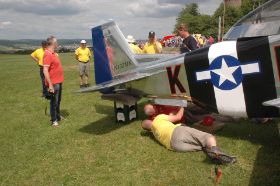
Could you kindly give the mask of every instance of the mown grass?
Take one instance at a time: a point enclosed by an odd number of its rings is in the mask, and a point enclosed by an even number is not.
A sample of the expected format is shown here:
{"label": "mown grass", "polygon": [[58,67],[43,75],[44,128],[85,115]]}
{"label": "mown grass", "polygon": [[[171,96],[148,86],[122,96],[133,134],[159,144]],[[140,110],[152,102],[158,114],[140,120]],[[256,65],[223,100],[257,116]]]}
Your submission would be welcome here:
{"label": "mown grass", "polygon": [[[1,84],[0,99],[0,185],[214,185],[213,180],[214,165],[206,157],[202,152],[190,153],[179,153],[168,151],[161,146],[148,134],[142,131],[139,126],[140,120],[127,125],[119,125],[114,123],[113,107],[111,102],[100,100],[99,93],[85,94],[75,94],[71,91],[78,89],[78,74],[73,54],[60,54],[65,71],[65,81],[63,88],[62,110],[66,120],[62,122],[60,128],[51,128],[49,120],[49,116],[45,116],[44,111],[47,102],[41,98],[39,75],[38,69],[29,56],[21,55],[0,55],[0,80]],[[222,166],[223,173],[221,185],[280,185],[280,142],[276,128],[276,123],[271,123],[267,125],[256,125],[244,120],[238,123],[230,123],[221,131],[217,133],[217,138],[220,145],[224,150],[238,157],[238,163],[230,166]]]}

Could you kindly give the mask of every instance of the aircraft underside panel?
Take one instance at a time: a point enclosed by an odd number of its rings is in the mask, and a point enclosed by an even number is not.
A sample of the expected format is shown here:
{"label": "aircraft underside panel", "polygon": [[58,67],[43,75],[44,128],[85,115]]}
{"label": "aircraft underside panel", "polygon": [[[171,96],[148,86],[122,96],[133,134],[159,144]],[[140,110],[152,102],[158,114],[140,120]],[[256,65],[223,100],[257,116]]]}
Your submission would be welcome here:
{"label": "aircraft underside panel", "polygon": [[184,61],[183,57],[182,59],[182,63],[181,65],[177,65],[166,67],[162,67],[162,72],[156,75],[151,76],[141,80],[132,82],[127,86],[135,89],[140,90],[144,93],[151,96],[164,97],[169,97],[177,95],[183,95],[190,96],[189,91],[187,78],[185,70]]}
{"label": "aircraft underside panel", "polygon": [[190,55],[187,54],[185,58],[185,65],[191,97],[199,103],[207,105],[213,110],[226,115],[234,115],[240,117],[274,117],[279,116],[279,111],[276,107],[263,106],[263,102],[277,98],[277,95],[273,71],[270,49],[268,37],[263,37],[259,38],[245,38],[241,40],[218,43]]}

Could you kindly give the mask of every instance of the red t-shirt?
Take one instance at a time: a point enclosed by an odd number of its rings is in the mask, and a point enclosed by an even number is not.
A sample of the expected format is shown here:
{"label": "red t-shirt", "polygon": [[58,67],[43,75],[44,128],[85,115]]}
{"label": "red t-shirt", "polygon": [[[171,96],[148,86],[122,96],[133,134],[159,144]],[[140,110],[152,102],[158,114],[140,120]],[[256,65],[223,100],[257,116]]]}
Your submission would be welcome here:
{"label": "red t-shirt", "polygon": [[[148,119],[153,121],[156,116],[162,114],[168,115],[172,114],[176,114],[180,109],[180,107],[174,106],[158,105],[153,105],[154,108],[156,113],[153,115],[148,117]],[[185,123],[185,117],[183,116],[180,122],[183,123]]]}
{"label": "red t-shirt", "polygon": [[[45,50],[44,56],[43,59],[43,65],[45,66],[49,66],[49,71],[50,79],[52,83],[52,84],[56,84],[61,83],[64,81],[64,74],[62,66],[60,60],[58,56],[55,52],[52,52],[48,50]],[[46,80],[45,82],[48,87],[48,83]]]}

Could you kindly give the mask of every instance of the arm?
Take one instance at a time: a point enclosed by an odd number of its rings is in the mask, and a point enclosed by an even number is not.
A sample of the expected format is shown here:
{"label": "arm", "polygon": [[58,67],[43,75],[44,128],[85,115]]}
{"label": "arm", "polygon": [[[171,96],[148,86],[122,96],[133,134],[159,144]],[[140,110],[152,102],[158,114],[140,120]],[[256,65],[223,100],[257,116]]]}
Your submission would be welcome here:
{"label": "arm", "polygon": [[47,82],[49,86],[48,85],[48,90],[50,93],[54,93],[54,88],[50,78],[49,70],[51,63],[51,61],[50,56],[46,55],[44,55],[43,62],[43,73],[45,77],[45,79]]}
{"label": "arm", "polygon": [[31,55],[31,57],[34,61],[38,63],[39,60],[36,58],[36,55],[34,51]]}
{"label": "arm", "polygon": [[49,66],[44,66],[43,69],[43,71],[45,78],[49,85],[49,91],[50,93],[54,93],[54,88],[52,83],[50,79],[49,70]]}
{"label": "arm", "polygon": [[92,54],[90,50],[91,49],[88,49],[89,53],[89,58],[91,58]]}
{"label": "arm", "polygon": [[156,41],[156,49],[158,53],[162,53],[162,47],[160,43]]}
{"label": "arm", "polygon": [[170,115],[168,116],[168,120],[173,123],[175,123],[181,120],[184,114],[184,109],[182,106],[179,111],[178,111],[176,115]]}
{"label": "arm", "polygon": [[30,57],[37,63],[38,63],[38,59],[32,56]]}
{"label": "arm", "polygon": [[143,53],[147,54],[148,53],[147,48],[148,50],[148,43],[147,41],[144,45],[143,49]]}
{"label": "arm", "polygon": [[189,46],[190,50],[194,50],[198,48],[198,44],[196,40],[194,39],[196,38],[191,37],[191,39],[189,43]]}
{"label": "arm", "polygon": [[78,57],[78,55],[75,55],[76,60],[79,62]]}
{"label": "arm", "polygon": [[77,61],[78,63],[79,61],[78,59],[79,55],[78,48],[75,52],[75,58]]}

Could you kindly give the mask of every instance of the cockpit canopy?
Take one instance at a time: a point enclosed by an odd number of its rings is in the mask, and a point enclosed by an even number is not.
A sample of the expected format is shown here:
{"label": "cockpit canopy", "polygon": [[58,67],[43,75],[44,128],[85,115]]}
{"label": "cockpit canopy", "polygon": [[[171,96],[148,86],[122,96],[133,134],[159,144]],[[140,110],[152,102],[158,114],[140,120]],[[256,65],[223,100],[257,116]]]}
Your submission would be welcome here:
{"label": "cockpit canopy", "polygon": [[248,37],[266,36],[280,34],[280,1],[278,0],[272,0],[268,2],[259,7],[242,18],[228,31],[224,37],[224,40],[236,40],[237,38]]}

